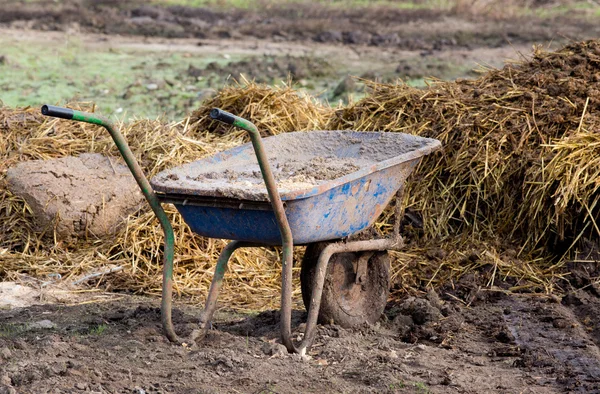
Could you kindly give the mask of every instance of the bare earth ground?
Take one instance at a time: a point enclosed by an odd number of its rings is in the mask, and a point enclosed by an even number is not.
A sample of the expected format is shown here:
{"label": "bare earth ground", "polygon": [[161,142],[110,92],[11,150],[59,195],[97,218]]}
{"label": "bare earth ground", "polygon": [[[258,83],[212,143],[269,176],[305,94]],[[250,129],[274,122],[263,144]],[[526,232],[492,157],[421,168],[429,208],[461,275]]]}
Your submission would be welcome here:
{"label": "bare earth ground", "polygon": [[[600,388],[600,355],[598,330],[600,303],[596,295],[578,290],[561,301],[551,297],[525,297],[491,293],[469,306],[450,299],[439,302],[432,296],[416,302],[426,306],[427,313],[414,312],[413,319],[426,322],[408,329],[394,315],[403,307],[390,305],[384,319],[374,326],[347,330],[334,325],[320,326],[315,344],[306,359],[285,353],[276,342],[279,334],[278,313],[271,311],[249,316],[221,312],[214,327],[204,341],[183,346],[169,344],[160,332],[160,313],[157,300],[120,296],[99,296],[65,304],[48,304],[0,312],[0,392],[46,392],[157,393],[161,392],[190,393],[384,392],[431,393],[509,393],[598,392]],[[197,320],[199,309],[183,305],[174,312],[175,327],[181,332],[189,332]],[[437,310],[443,313],[439,321],[422,318]],[[305,320],[304,311],[295,311],[294,326]]]}
{"label": "bare earth ground", "polygon": [[[238,315],[222,306],[213,329],[204,341],[183,346],[169,344],[160,332],[159,300],[118,294],[71,295],[58,301],[10,308],[0,308],[0,393],[86,392],[111,393],[223,393],[354,392],[461,393],[507,393],[600,392],[600,302],[597,286],[589,284],[562,297],[506,294],[501,289],[479,290],[476,282],[466,282],[417,299],[409,298],[389,303],[384,316],[377,325],[347,330],[334,325],[320,326],[315,344],[305,359],[281,351],[277,311]],[[557,44],[567,39],[577,40],[598,36],[599,26],[575,14],[541,21],[519,18],[492,21],[420,10],[396,10],[389,12],[324,11],[320,8],[266,9],[260,14],[252,11],[215,11],[149,7],[134,3],[117,10],[116,2],[102,1],[90,8],[77,1],[66,1],[59,7],[52,2],[39,4],[14,2],[18,7],[0,10],[0,35],[17,40],[51,43],[75,35],[89,48],[101,47],[197,53],[223,52],[253,55],[305,55],[341,59],[365,72],[399,64],[420,74],[449,61],[475,67],[476,62],[500,67],[505,59],[529,53],[532,43]],[[178,303],[173,317],[178,331],[186,334],[195,327],[201,307]],[[294,311],[294,328],[305,322],[305,311]],[[424,62],[405,61],[418,58]]]}

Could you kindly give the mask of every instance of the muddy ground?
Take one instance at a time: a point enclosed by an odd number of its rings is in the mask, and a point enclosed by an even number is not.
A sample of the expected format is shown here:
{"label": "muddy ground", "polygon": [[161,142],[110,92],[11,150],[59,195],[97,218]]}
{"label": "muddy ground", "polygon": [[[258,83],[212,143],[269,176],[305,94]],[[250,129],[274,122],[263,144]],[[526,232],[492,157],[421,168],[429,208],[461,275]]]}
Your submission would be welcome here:
{"label": "muddy ground", "polygon": [[[316,342],[306,359],[283,352],[278,342],[278,311],[236,314],[222,305],[212,331],[204,341],[183,346],[168,343],[160,332],[159,300],[122,294],[72,293],[65,299],[33,305],[0,308],[0,393],[86,392],[109,393],[231,393],[350,392],[449,393],[507,393],[600,392],[600,303],[598,287],[589,277],[583,282],[572,281],[576,289],[563,296],[510,295],[501,290],[461,284],[413,299],[406,295],[390,301],[379,323],[351,330],[332,325],[319,326]],[[247,55],[248,59],[223,65],[215,63],[203,69],[189,68],[182,79],[248,72],[259,81],[269,82],[274,74],[281,78],[290,73],[298,82],[315,78],[339,78],[334,69],[343,62],[353,75],[376,78],[437,76],[444,79],[471,75],[455,69],[460,66],[470,69],[478,63],[500,66],[506,58],[527,54],[533,43],[556,46],[567,41],[598,37],[600,27],[582,11],[542,18],[527,16],[487,16],[418,9],[341,9],[312,5],[265,7],[261,11],[149,6],[136,2],[66,0],[61,2],[8,1],[0,5],[0,32],[11,39],[49,44],[77,35],[89,49],[109,47],[163,51],[180,51],[191,54],[218,52]],[[179,301],[173,317],[178,331],[186,334],[195,327],[201,308]],[[295,310],[293,326],[300,327],[306,318],[304,310]],[[140,93],[133,87],[122,94],[125,99]],[[356,88],[349,83],[340,87],[339,95]],[[528,3],[546,6],[561,2],[541,1]]]}
{"label": "muddy ground", "polygon": [[[0,393],[42,393],[85,392],[110,393],[259,393],[324,392],[455,393],[538,393],[571,392],[589,393],[600,391],[600,355],[598,330],[600,302],[596,295],[582,289],[560,299],[556,297],[508,296],[501,292],[484,292],[479,300],[469,305],[445,294],[440,299],[434,294],[389,305],[385,315],[378,324],[350,330],[334,325],[319,326],[317,337],[308,357],[287,354],[278,341],[278,312],[270,311],[249,315],[236,315],[223,309],[209,334],[203,341],[189,343],[184,346],[171,344],[160,334],[160,313],[157,300],[101,294],[83,299],[72,298],[70,304],[48,304],[0,311]],[[196,326],[199,308],[179,304],[174,313],[175,328],[185,334]],[[294,311],[293,326],[298,327],[305,319],[304,311]]]}

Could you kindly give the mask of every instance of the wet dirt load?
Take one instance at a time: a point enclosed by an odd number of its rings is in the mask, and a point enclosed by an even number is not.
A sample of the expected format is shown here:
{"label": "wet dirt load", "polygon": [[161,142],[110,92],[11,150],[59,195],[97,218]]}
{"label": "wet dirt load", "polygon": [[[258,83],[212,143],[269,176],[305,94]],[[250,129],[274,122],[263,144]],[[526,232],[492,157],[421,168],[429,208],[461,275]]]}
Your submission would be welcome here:
{"label": "wet dirt load", "polygon": [[[389,166],[419,157],[439,147],[438,141],[397,133],[376,133],[341,131],[313,131],[288,133],[264,139],[264,144],[280,193],[307,191],[317,186],[361,170],[372,171],[374,165],[390,160]],[[184,165],[178,168],[167,170],[157,175],[152,181],[153,188],[159,192],[220,197],[231,197],[248,200],[267,200],[267,193],[255,155],[251,145],[247,144],[239,148],[221,153],[213,157]]]}

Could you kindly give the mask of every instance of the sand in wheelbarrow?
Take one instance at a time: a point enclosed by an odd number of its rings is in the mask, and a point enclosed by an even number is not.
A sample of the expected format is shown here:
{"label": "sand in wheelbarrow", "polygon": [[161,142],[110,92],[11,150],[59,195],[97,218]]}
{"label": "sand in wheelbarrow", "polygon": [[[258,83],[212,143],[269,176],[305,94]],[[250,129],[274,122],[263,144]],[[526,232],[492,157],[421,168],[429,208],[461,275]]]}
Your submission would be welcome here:
{"label": "sand in wheelbarrow", "polygon": [[[305,191],[363,169],[423,147],[433,140],[407,135],[380,133],[360,133],[348,131],[314,131],[308,132],[288,133],[264,139],[264,145],[280,193]],[[198,195],[255,200],[267,200],[267,193],[256,158],[249,144],[243,154],[239,152],[231,154],[225,152],[216,159],[202,160],[160,173],[152,182],[154,187],[159,191]]]}

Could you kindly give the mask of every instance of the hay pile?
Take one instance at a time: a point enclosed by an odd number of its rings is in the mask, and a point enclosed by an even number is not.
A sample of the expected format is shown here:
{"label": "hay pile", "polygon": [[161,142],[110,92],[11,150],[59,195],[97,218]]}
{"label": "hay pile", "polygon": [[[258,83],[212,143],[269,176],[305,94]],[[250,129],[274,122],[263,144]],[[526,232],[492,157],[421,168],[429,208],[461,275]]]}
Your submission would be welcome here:
{"label": "hay pile", "polygon": [[402,84],[381,84],[365,81],[371,93],[355,105],[339,110],[328,126],[333,129],[345,129],[400,131],[441,139],[445,152],[425,159],[421,166],[418,178],[410,184],[408,206],[422,214],[425,236],[431,239],[468,232],[476,239],[487,239],[498,236],[517,241],[529,251],[542,246],[554,251],[562,251],[578,238],[583,236],[597,239],[600,235],[593,219],[598,216],[598,183],[597,170],[598,146],[589,142],[597,140],[600,111],[600,41],[589,41],[568,46],[556,52],[546,52],[537,47],[531,60],[508,64],[502,70],[490,70],[479,79],[453,82],[431,81],[427,89],[421,90]]}
{"label": "hay pile", "polygon": [[[406,229],[410,243],[404,252],[396,252],[392,273],[396,293],[465,281],[489,287],[501,284],[504,289],[544,292],[561,291],[557,285],[564,275],[563,262],[547,251],[565,253],[578,239],[599,239],[598,211],[600,95],[600,41],[587,41],[549,54],[537,47],[531,60],[509,64],[500,70],[487,70],[478,80],[453,82],[431,81],[426,89],[416,89],[402,83],[386,84],[365,81],[371,94],[355,104],[336,110],[316,103],[312,98],[299,95],[290,86],[270,87],[247,82],[225,88],[182,122],[167,125],[157,121],[136,121],[121,127],[147,175],[242,143],[247,138],[243,132],[230,130],[208,119],[208,111],[215,106],[252,120],[265,134],[314,129],[345,129],[399,131],[441,139],[445,150],[426,158],[408,184],[404,202],[413,221]],[[29,207],[6,190],[4,179],[6,168],[18,161],[97,152],[117,156],[116,148],[104,130],[85,124],[42,118],[35,109],[16,110],[0,107],[0,277],[14,277],[21,273],[42,278],[53,272],[73,278],[107,266],[122,265],[125,269],[98,282],[109,288],[159,294],[161,273],[159,254],[162,243],[161,228],[147,208],[129,218],[126,228],[114,239],[81,241],[73,246],[32,232]],[[277,308],[280,283],[279,253],[272,250],[256,249],[235,253],[221,298],[222,304],[254,309]],[[175,291],[203,299],[208,288],[217,256],[226,242],[202,238],[192,234],[173,207],[167,209],[176,234]],[[389,211],[376,226],[384,232],[389,230]]]}
{"label": "hay pile", "polygon": [[[161,294],[161,265],[160,252],[163,240],[162,230],[151,211],[146,207],[128,219],[126,227],[115,238],[81,240],[71,245],[53,236],[51,228],[44,235],[33,231],[31,211],[25,202],[7,191],[5,177],[7,168],[19,161],[56,158],[88,152],[96,152],[118,157],[118,152],[108,133],[102,128],[82,123],[53,119],[41,116],[38,108],[12,109],[0,106],[0,279],[15,279],[30,276],[46,282],[50,275],[60,274],[64,280],[70,282],[88,274],[105,271],[108,267],[123,266],[123,270],[103,278],[97,283],[106,289]],[[199,139],[193,139],[189,119],[175,124],[165,124],[159,121],[143,120],[120,125],[121,130],[148,178],[163,170],[243,143],[244,136],[238,134],[218,136],[208,132]],[[236,252],[231,262],[221,301],[233,307],[256,308],[273,308],[277,306],[280,281],[279,254],[272,250],[248,249]],[[172,205],[165,207],[175,231],[175,292],[204,298],[211,280],[217,256],[227,242],[202,238],[193,234]],[[255,89],[263,94],[268,88],[250,83],[245,92]],[[276,100],[290,91],[273,89],[272,99]],[[92,106],[85,107],[81,110],[94,111]],[[299,285],[295,297],[299,299]]]}
{"label": "hay pile", "polygon": [[252,82],[242,79],[241,83],[225,87],[213,98],[207,101],[197,110],[192,113],[189,118],[191,134],[195,135],[207,132],[218,134],[244,135],[246,132],[213,120],[209,117],[209,113],[212,108],[218,108],[252,121],[257,127],[263,136],[274,135],[285,132],[316,130],[321,129],[331,114],[331,109],[318,104],[315,99],[307,95],[302,95],[291,87],[291,81],[281,86],[273,87]]}

